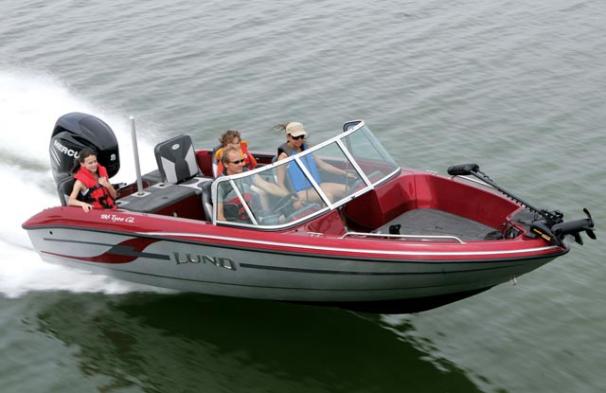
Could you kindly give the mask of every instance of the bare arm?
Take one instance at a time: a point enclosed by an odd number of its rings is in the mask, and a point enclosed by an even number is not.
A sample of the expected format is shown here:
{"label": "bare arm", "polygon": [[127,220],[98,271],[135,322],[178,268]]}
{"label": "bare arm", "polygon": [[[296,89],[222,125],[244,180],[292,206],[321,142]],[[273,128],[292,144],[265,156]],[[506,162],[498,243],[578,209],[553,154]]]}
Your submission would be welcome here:
{"label": "bare arm", "polygon": [[221,200],[220,199],[217,203],[217,216],[216,220],[219,221],[225,221],[223,206],[223,201]]}
{"label": "bare arm", "polygon": [[273,195],[282,196],[287,196],[290,194],[286,188],[280,185],[267,181],[258,175],[255,175],[253,181],[254,184],[265,191]]}
{"label": "bare arm", "polygon": [[[286,169],[287,165],[281,165],[277,167],[276,166],[277,178],[277,184],[285,188],[285,179]],[[288,157],[285,153],[281,153],[278,157],[278,161]]]}
{"label": "bare arm", "polygon": [[344,170],[338,168],[326,162],[319,158],[315,157],[314,158],[318,166],[319,167],[325,171],[336,175],[347,176],[347,172]]}
{"label": "bare arm", "polygon": [[117,198],[117,192],[113,187],[106,177],[101,177],[103,178],[99,178],[99,184],[105,187],[109,192],[111,196],[114,200]]}
{"label": "bare arm", "polygon": [[77,180],[75,182],[67,203],[68,206],[80,206],[86,212],[92,210],[92,205],[88,203],[81,201],[77,199],[78,194],[84,187],[83,183]]}

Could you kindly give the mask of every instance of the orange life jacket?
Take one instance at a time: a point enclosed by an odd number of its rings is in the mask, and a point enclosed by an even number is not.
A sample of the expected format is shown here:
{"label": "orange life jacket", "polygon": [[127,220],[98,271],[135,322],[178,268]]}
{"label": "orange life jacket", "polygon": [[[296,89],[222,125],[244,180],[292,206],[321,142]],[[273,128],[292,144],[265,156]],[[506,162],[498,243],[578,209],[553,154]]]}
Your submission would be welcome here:
{"label": "orange life jacket", "polygon": [[[115,203],[108,189],[98,183],[98,178],[95,178],[93,174],[84,167],[80,167],[78,171],[74,174],[74,178],[83,183],[88,190],[88,192],[82,196],[85,202],[91,203],[92,207],[99,209],[115,209],[116,207]],[[99,164],[98,167],[98,177],[108,177],[106,168]]]}
{"label": "orange life jacket", "polygon": [[[245,164],[248,168],[250,170],[254,169],[257,165],[257,161],[252,154],[248,152],[247,141],[241,139],[240,144],[240,148],[242,155]],[[224,147],[220,147],[215,153],[215,158],[217,161],[217,174],[220,175],[224,173],[224,166],[221,160],[224,151]]]}

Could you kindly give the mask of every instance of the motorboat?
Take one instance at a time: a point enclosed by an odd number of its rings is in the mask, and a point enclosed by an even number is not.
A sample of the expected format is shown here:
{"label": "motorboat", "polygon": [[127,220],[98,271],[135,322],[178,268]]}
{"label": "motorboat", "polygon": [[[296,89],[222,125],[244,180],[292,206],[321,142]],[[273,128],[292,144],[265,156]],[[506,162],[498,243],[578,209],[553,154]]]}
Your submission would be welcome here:
{"label": "motorboat", "polygon": [[[585,218],[565,222],[561,212],[539,209],[499,186],[474,163],[449,167],[447,175],[401,168],[362,120],[348,122],[330,138],[286,159],[276,160],[273,154],[254,153],[259,165],[253,170],[216,178],[213,167],[213,149],[195,149],[190,136],[180,135],[158,144],[154,150],[159,169],[137,177],[131,184],[118,184],[117,210],[85,210],[67,206],[67,197],[73,186],[72,172],[76,153],[85,146],[94,148],[111,178],[121,167],[117,142],[110,126],[95,116],[72,112],[57,119],[49,144],[51,163],[61,205],[41,211],[22,224],[42,260],[149,285],[214,295],[336,306],[356,310],[386,313],[418,312],[468,297],[514,279],[570,252],[573,239],[582,244],[582,232],[594,239],[594,223],[587,209]],[[286,196],[273,195],[256,186],[259,180],[276,184],[281,174],[297,171],[307,185],[305,200],[295,197],[288,183],[279,186],[289,191]],[[310,167],[311,162],[325,162],[347,176],[326,173]],[[328,193],[323,186],[327,181],[339,185],[341,193]]]}

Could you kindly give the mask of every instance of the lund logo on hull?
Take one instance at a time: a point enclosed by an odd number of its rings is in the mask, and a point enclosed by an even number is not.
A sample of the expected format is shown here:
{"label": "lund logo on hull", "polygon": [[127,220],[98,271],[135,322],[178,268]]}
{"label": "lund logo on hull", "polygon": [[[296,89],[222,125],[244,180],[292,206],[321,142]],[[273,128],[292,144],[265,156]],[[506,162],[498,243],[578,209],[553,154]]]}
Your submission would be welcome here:
{"label": "lund logo on hull", "polygon": [[174,252],[173,254],[177,265],[186,264],[198,264],[203,263],[205,264],[209,263],[218,267],[224,268],[228,270],[237,270],[235,262],[229,258],[219,257],[213,257],[202,255],[190,254],[188,253],[182,254],[178,252]]}

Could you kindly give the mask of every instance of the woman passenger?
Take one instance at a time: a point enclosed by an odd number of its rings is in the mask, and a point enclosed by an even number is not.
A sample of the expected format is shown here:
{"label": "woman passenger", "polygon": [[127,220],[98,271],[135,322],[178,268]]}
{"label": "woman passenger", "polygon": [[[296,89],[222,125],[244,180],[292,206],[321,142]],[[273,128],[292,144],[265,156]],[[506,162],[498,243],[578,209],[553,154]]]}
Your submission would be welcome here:
{"label": "woman passenger", "polygon": [[103,209],[116,209],[115,200],[117,193],[109,181],[107,171],[105,167],[98,163],[96,153],[91,148],[83,148],[79,153],[78,157],[79,167],[74,174],[75,182],[71,193],[68,200],[68,206],[80,206],[85,212],[89,212],[92,208]]}
{"label": "woman passenger", "polygon": [[[337,175],[346,177],[354,175],[344,170],[338,168],[318,158],[314,157],[313,153],[302,157],[301,160],[316,182],[330,201],[333,202],[339,199],[345,195],[347,191],[345,184],[330,182],[322,182],[321,176],[318,169]],[[301,202],[307,201],[311,202],[320,200],[319,195],[313,190],[309,190],[313,187],[296,163],[293,161],[287,165],[286,171],[283,166],[279,167],[277,174],[278,184],[285,187],[287,175],[291,186],[298,199],[294,208],[299,208]],[[277,159],[280,160],[301,152],[309,147],[305,142],[307,134],[303,126],[300,122],[290,122],[283,125],[277,126],[283,129],[286,135],[287,142],[278,147],[278,154]]]}
{"label": "woman passenger", "polygon": [[216,176],[221,176],[224,172],[225,168],[222,159],[223,154],[226,148],[230,147],[237,148],[240,152],[241,156],[244,161],[244,166],[250,170],[254,169],[257,165],[257,161],[252,154],[248,152],[248,146],[247,141],[241,139],[241,135],[239,131],[235,130],[227,130],[219,139],[221,146],[215,153],[214,159],[216,160],[217,168]]}

